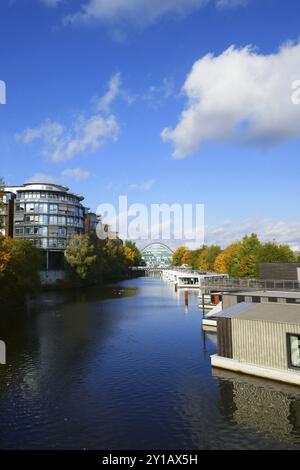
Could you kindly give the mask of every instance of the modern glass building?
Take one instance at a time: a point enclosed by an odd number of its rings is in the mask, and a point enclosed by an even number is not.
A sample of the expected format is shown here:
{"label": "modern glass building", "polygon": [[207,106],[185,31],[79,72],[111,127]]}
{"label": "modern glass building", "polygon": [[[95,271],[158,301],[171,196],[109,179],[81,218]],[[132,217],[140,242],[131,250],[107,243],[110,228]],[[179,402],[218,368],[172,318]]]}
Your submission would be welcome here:
{"label": "modern glass building", "polygon": [[148,245],[141,251],[142,255],[142,258],[145,263],[147,267],[156,268],[164,267],[168,267],[171,265],[173,252],[168,246],[162,243],[156,242]]}
{"label": "modern glass building", "polygon": [[18,237],[30,240],[36,246],[44,250],[45,254],[45,265],[46,269],[59,269],[63,267],[64,252],[68,238],[84,233],[84,225],[85,209],[81,203],[84,198],[82,196],[69,192],[69,188],[55,184],[30,183],[15,187],[6,187],[4,192],[9,192],[15,195],[13,222],[13,237],[18,238]]}

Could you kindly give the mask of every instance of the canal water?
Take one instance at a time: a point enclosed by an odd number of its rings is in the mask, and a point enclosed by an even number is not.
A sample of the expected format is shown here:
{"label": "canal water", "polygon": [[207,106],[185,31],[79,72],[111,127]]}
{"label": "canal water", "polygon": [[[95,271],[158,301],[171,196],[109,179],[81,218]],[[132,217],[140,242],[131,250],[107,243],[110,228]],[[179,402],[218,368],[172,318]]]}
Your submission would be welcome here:
{"label": "canal water", "polygon": [[35,300],[28,311],[0,319],[0,336],[7,344],[7,365],[0,366],[0,449],[259,449],[300,448],[300,389],[210,369],[210,357],[216,350],[216,338],[214,334],[202,334],[201,318],[196,291],[189,294],[189,307],[185,309],[183,292],[175,293],[172,286],[153,278],[141,278],[121,283],[104,290],[97,288],[74,292],[45,293]]}

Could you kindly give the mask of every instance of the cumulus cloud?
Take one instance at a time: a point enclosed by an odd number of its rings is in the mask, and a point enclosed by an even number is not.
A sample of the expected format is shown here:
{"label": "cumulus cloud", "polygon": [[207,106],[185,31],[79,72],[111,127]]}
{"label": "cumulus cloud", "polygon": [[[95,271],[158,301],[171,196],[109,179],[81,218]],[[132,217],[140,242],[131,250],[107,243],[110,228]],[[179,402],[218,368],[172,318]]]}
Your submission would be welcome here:
{"label": "cumulus cloud", "polygon": [[240,49],[232,46],[220,55],[216,56],[209,54],[195,62],[183,86],[182,90],[188,101],[175,128],[165,128],[161,135],[163,140],[173,142],[175,148],[174,153],[174,158],[183,158],[197,151],[203,142],[210,141],[233,141],[245,144],[252,144],[266,147],[293,138],[300,138],[300,107],[292,103],[292,82],[299,78],[300,64],[300,42],[283,45],[277,53],[266,55],[260,54],[250,46]]}
{"label": "cumulus cloud", "polygon": [[80,181],[85,180],[90,176],[90,172],[86,170],[83,170],[77,167],[78,168],[74,168],[66,169],[61,172],[61,176],[64,177],[72,179],[76,181]]}
{"label": "cumulus cloud", "polygon": [[138,184],[137,183],[131,184],[129,185],[129,189],[144,191],[149,191],[152,187],[154,185],[155,181],[156,180],[152,179]]}
{"label": "cumulus cloud", "polygon": [[58,122],[48,119],[37,126],[32,128],[27,128],[23,132],[16,134],[16,138],[19,142],[28,145],[38,141],[42,146],[42,155],[49,157],[55,162],[70,160],[79,155],[86,153],[92,153],[99,149],[110,141],[114,142],[118,140],[120,129],[117,117],[110,112],[109,108],[111,104],[121,92],[121,74],[117,73],[111,78],[108,88],[108,92],[97,101],[97,113],[89,116],[80,115],[75,118],[68,127]]}
{"label": "cumulus cloud", "polygon": [[35,128],[29,128],[16,136],[19,141],[25,144],[29,144],[35,141],[41,142],[43,147],[42,151],[43,155],[49,157],[55,162],[70,160],[76,156],[88,152],[94,152],[110,141],[117,141],[120,132],[118,121],[114,115],[103,116],[98,113],[87,118],[80,116],[67,130],[63,125],[56,122],[52,122],[48,120]]}

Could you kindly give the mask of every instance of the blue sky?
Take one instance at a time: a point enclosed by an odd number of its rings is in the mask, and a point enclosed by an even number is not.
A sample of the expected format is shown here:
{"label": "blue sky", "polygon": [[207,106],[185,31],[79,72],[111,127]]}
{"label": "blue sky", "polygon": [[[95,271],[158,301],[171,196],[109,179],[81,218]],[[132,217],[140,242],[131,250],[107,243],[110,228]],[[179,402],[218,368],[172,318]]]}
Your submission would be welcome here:
{"label": "blue sky", "polygon": [[88,206],[94,209],[102,202],[116,203],[119,194],[128,194],[129,202],[156,203],[204,203],[207,241],[226,243],[254,230],[263,238],[300,245],[299,172],[300,107],[290,101],[292,81],[300,78],[299,2],[274,0],[223,1],[211,0],[109,0],[2,0],[0,8],[0,77],[7,85],[7,104],[0,107],[0,173],[9,184],[19,184],[27,180],[52,179],[84,195]]}

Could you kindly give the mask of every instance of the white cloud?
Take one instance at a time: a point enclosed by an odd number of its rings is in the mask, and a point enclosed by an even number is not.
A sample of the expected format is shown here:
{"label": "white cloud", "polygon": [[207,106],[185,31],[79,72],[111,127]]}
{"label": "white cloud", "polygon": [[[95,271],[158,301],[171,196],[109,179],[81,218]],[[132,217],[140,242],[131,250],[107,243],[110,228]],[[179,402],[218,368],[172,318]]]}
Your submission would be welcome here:
{"label": "white cloud", "polygon": [[61,176],[64,177],[66,177],[72,179],[76,181],[79,181],[87,179],[90,175],[90,172],[79,168],[73,168],[71,169],[66,169],[61,172]]}
{"label": "white cloud", "polygon": [[152,179],[139,184],[131,184],[129,185],[129,189],[144,191],[149,191],[152,187],[154,185],[155,181],[156,180]]}
{"label": "white cloud", "polygon": [[116,74],[112,76],[109,82],[108,90],[106,94],[100,98],[98,105],[98,109],[101,111],[108,112],[111,104],[119,95],[121,91],[121,75],[120,73],[116,73]]}
{"label": "white cloud", "polygon": [[87,23],[97,20],[113,23],[126,20],[141,26],[152,24],[160,17],[169,13],[173,13],[181,15],[189,13],[206,5],[210,0],[132,0],[87,0],[76,13],[70,15],[65,18],[65,23],[76,23],[80,22]]}
{"label": "white cloud", "polygon": [[224,141],[229,140],[245,144],[253,144],[261,146],[269,146],[288,139],[300,137],[300,106],[293,104],[291,98],[293,81],[300,77],[300,43],[293,44],[286,44],[276,53],[268,55],[260,54],[249,46],[241,49],[232,46],[220,55],[216,56],[209,54],[195,62],[183,86],[183,92],[188,98],[187,106],[182,113],[179,121],[174,129],[169,128],[163,129],[162,136],[163,141],[172,141],[175,147],[174,158],[183,158],[198,150],[202,143],[208,141]]}
{"label": "white cloud", "polygon": [[300,220],[279,221],[268,219],[248,219],[241,223],[234,223],[230,221],[224,221],[221,225],[207,226],[205,229],[205,242],[210,244],[214,243],[219,244],[224,247],[231,243],[241,240],[245,235],[249,235],[256,232],[260,239],[265,242],[274,240],[278,243],[287,244],[294,247],[300,245]]}
{"label": "white cloud", "polygon": [[[101,22],[113,26],[112,31],[112,35],[116,41],[123,41],[126,36],[124,27],[127,23],[136,28],[142,28],[151,25],[164,16],[169,15],[180,17],[184,17],[202,8],[211,3],[214,3],[217,9],[221,10],[243,6],[250,0],[82,0],[78,0],[78,9],[65,16],[62,21],[64,25],[82,23],[88,24],[95,22]],[[56,7],[60,4],[72,5],[71,0],[38,0],[48,7]]]}
{"label": "white cloud", "polygon": [[[243,237],[252,233],[256,233],[262,242],[276,241],[276,243],[289,245],[295,251],[299,251],[300,241],[300,220],[281,221],[269,219],[248,219],[240,223],[235,223],[231,221],[225,221],[218,225],[209,225],[205,227],[205,244],[217,244],[224,248],[230,244],[242,240]],[[184,239],[180,240],[161,240],[174,250],[180,246],[186,246],[190,249],[199,249],[199,242],[188,241]],[[147,240],[147,242],[140,241],[138,244],[139,248],[143,248],[147,244],[154,240]]]}
{"label": "white cloud", "polygon": [[[185,16],[204,7],[213,0],[117,0],[86,0],[77,12],[70,14],[64,18],[64,24],[85,23],[100,21],[112,24],[128,22],[137,27],[144,27],[152,24],[164,15],[171,14],[181,16]],[[232,8],[246,4],[248,0],[214,0],[215,4],[218,8]],[[118,35],[121,32],[116,31]]]}
{"label": "white cloud", "polygon": [[25,144],[29,144],[37,140],[43,140],[49,145],[55,145],[58,139],[63,133],[64,129],[62,125],[58,122],[54,122],[47,120],[39,126],[35,128],[30,128],[26,129],[23,133],[16,135],[17,140]]}
{"label": "white cloud", "polygon": [[42,173],[36,173],[31,176],[31,177],[27,179],[26,183],[53,183],[55,182],[53,177],[49,175]]}
{"label": "white cloud", "polygon": [[22,133],[17,135],[17,139],[25,144],[29,144],[35,141],[40,141],[43,146],[43,154],[50,157],[55,162],[70,160],[76,156],[89,152],[94,152],[100,148],[109,141],[117,141],[120,129],[116,117],[112,115],[104,117],[99,114],[95,114],[88,118],[81,117],[74,122],[69,129],[64,128],[61,124],[54,122],[48,121],[35,128],[29,128]]}
{"label": "white cloud", "polygon": [[70,160],[78,155],[89,152],[94,152],[110,141],[117,141],[120,131],[119,123],[115,115],[111,113],[108,116],[110,105],[119,95],[130,104],[132,101],[129,95],[126,91],[121,89],[121,74],[117,73],[110,79],[107,93],[99,99],[93,99],[96,101],[97,113],[87,117],[81,115],[74,120],[67,129],[63,124],[48,119],[36,127],[27,129],[21,133],[16,135],[16,139],[24,144],[29,144],[39,141],[42,145],[42,151],[43,155],[49,157],[56,162]]}

